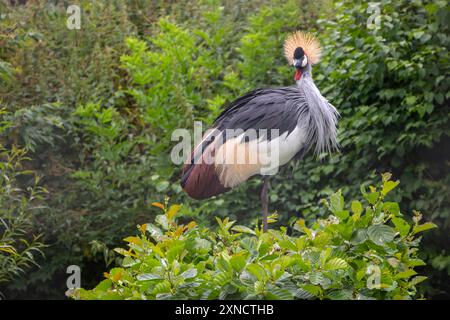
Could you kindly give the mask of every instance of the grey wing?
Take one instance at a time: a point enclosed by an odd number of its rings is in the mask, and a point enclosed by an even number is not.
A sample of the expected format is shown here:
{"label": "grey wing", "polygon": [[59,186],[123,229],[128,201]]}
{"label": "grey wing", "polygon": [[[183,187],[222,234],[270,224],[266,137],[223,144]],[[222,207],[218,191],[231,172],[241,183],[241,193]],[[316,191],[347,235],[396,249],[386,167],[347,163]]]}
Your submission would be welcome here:
{"label": "grey wing", "polygon": [[302,86],[297,86],[269,89],[259,89],[248,93],[231,104],[218,118],[215,123],[215,128],[220,131],[228,129],[241,129],[245,131],[249,129],[255,129],[259,134],[258,129],[279,129],[279,136],[286,132],[290,134],[298,126],[305,134],[305,141],[295,158],[299,159],[314,146],[316,154],[324,152],[330,153],[334,150],[338,150],[337,135],[337,119],[339,115],[335,107],[330,104],[321,94],[319,90],[312,81],[303,81]]}
{"label": "grey wing", "polygon": [[232,103],[215,121],[214,126],[217,130],[222,131],[229,129],[241,129],[245,131],[251,129],[255,129],[258,137],[266,132],[263,131],[259,132],[260,129],[267,129],[270,136],[270,129],[275,129],[279,130],[279,136],[286,132],[289,134],[297,127],[299,118],[308,113],[306,101],[302,92],[295,87],[283,87],[285,88],[265,89],[260,89],[252,91],[246,94]]}

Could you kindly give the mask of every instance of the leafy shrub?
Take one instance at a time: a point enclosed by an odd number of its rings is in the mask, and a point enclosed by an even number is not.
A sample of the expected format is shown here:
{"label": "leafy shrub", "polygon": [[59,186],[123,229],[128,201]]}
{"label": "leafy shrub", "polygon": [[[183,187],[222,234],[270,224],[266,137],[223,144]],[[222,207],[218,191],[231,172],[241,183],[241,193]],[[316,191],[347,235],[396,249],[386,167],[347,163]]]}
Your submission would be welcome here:
{"label": "leafy shrub", "polygon": [[82,30],[71,30],[66,27],[66,4],[43,1],[31,1],[23,6],[2,6],[4,18],[0,20],[0,25],[5,32],[0,35],[0,58],[13,65],[16,70],[14,80],[7,86],[1,86],[0,90],[5,102],[15,107],[52,102],[62,102],[69,107],[93,97],[111,96],[121,75],[116,61],[125,48],[124,38],[134,32],[134,25],[127,20],[127,6],[123,1],[101,2],[94,2],[83,0],[78,3],[82,9]]}
{"label": "leafy shrub", "polygon": [[[36,257],[43,254],[41,250],[43,249],[44,245],[40,240],[41,236],[33,234],[34,226],[33,212],[41,209],[44,194],[47,192],[43,187],[39,186],[39,178],[34,172],[24,169],[24,163],[29,160],[26,156],[26,151],[13,146],[9,149],[6,149],[0,144],[0,284],[2,285],[19,276],[34,266],[38,266],[36,262]],[[30,179],[30,185],[26,190],[21,188],[19,182],[20,179]],[[3,120],[0,124],[0,133],[7,125]],[[0,111],[0,116],[4,113]]]}
{"label": "leafy shrub", "polygon": [[106,279],[91,290],[80,289],[72,295],[81,299],[314,299],[410,299],[416,297],[416,286],[427,278],[416,274],[415,267],[426,264],[417,256],[420,238],[416,234],[435,227],[431,222],[420,223],[421,214],[416,212],[412,224],[406,221],[397,203],[385,201],[385,196],[399,184],[389,179],[391,174],[384,174],[382,184],[377,188],[370,186],[369,192],[362,188],[363,200],[356,200],[346,205],[341,191],[334,193],[326,204],[330,214],[309,226],[301,219],[296,221],[290,236],[286,227],[264,233],[258,225],[253,229],[244,226],[234,225],[235,221],[216,219],[219,226],[217,232],[198,225],[193,221],[183,225],[176,221],[180,206],[155,203],[165,213],[156,217],[155,224],[150,223],[137,226],[141,234],[123,239],[129,244],[127,249],[114,249],[123,256],[122,267],[112,269],[105,275]]}

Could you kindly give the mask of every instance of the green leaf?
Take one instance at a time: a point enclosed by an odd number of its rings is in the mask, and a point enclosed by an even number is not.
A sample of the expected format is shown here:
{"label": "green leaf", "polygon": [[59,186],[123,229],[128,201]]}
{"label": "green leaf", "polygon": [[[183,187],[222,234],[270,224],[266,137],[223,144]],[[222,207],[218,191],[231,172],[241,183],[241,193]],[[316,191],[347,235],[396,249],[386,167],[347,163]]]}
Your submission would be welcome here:
{"label": "green leaf", "polygon": [[396,187],[400,182],[400,181],[396,180],[398,181],[387,181],[383,183],[383,185],[381,193],[384,195],[388,194],[388,193]]}
{"label": "green leaf", "polygon": [[408,266],[410,267],[423,266],[427,264],[423,261],[424,260],[419,259],[410,259],[407,263]]}
{"label": "green leaf", "polygon": [[367,233],[369,237],[369,239],[373,241],[375,244],[379,245],[383,245],[386,243],[393,241],[395,234],[394,229],[386,225],[373,225],[368,228]]}
{"label": "green leaf", "polygon": [[318,297],[322,292],[322,290],[320,286],[309,284],[307,284],[302,286],[302,289],[308,292],[312,295],[316,297]]}
{"label": "green leaf", "polygon": [[360,215],[362,213],[363,209],[362,205],[360,201],[356,200],[357,201],[352,201],[351,208],[352,212],[356,215]]}
{"label": "green leaf", "polygon": [[149,223],[146,224],[146,229],[150,234],[153,237],[158,237],[163,235],[163,233],[160,228],[159,228],[153,224]]}
{"label": "green leaf", "polygon": [[362,243],[368,239],[367,229],[359,229],[352,235],[351,242],[353,244],[358,244]]}
{"label": "green leaf", "polygon": [[417,276],[413,278],[412,278],[410,282],[408,283],[408,287],[411,287],[416,285],[428,279],[428,277],[424,276]]}
{"label": "green leaf", "polygon": [[418,233],[421,232],[432,229],[437,228],[437,225],[433,223],[429,222],[423,224],[414,226],[413,229],[412,233],[413,235]]}
{"label": "green leaf", "polygon": [[247,271],[244,270],[243,273],[242,271],[239,277],[239,280],[242,281],[243,284],[248,287],[252,287],[254,284],[256,280],[254,276]]}
{"label": "green leaf", "polygon": [[141,274],[137,275],[136,279],[140,281],[154,280],[158,280],[163,279],[160,275],[152,273],[144,273],[146,274]]}
{"label": "green leaf", "polygon": [[333,258],[326,262],[325,269],[330,270],[344,269],[348,267],[348,265],[346,261],[340,258]]}
{"label": "green leaf", "polygon": [[417,274],[417,272],[412,269],[409,269],[407,270],[396,274],[394,278],[398,280],[401,279],[408,278]]}
{"label": "green leaf", "polygon": [[179,241],[174,241],[171,245],[167,251],[166,255],[169,262],[171,262],[175,260],[178,260],[180,255],[181,255],[184,250],[185,246],[185,242]]}
{"label": "green leaf", "polygon": [[382,210],[389,213],[394,215],[395,216],[399,215],[400,213],[400,208],[398,203],[394,202],[385,202],[383,205]]}
{"label": "green leaf", "polygon": [[196,238],[192,240],[191,241],[188,247],[187,245],[187,248],[191,248],[191,250],[198,253],[199,254],[209,252],[211,249],[211,242],[205,239],[200,238]]}
{"label": "green leaf", "polygon": [[370,204],[375,204],[378,200],[379,196],[379,192],[372,192],[367,194],[366,194],[365,198],[367,199]]}
{"label": "green leaf", "polygon": [[167,190],[167,189],[169,186],[170,185],[168,181],[162,181],[158,182],[156,186],[156,190],[159,192],[163,192],[163,191]]}
{"label": "green leaf", "polygon": [[335,214],[339,219],[344,220],[348,218],[349,216],[349,212],[346,210],[340,210],[342,211],[337,211]]}
{"label": "green leaf", "polygon": [[407,235],[410,229],[410,225],[403,219],[399,217],[395,217],[391,219],[393,220],[392,221],[395,226],[395,230],[397,230],[400,234],[402,237]]}
{"label": "green leaf", "polygon": [[109,279],[106,279],[102,281],[95,287],[94,291],[106,291],[110,288],[111,288],[113,282]]}
{"label": "green leaf", "polygon": [[281,288],[274,288],[268,292],[266,296],[268,299],[279,300],[292,300],[292,295],[289,290]]}
{"label": "green leaf", "polygon": [[294,251],[297,251],[297,246],[292,241],[286,240],[281,240],[279,243],[279,245],[282,249],[286,249]]}
{"label": "green leaf", "polygon": [[191,269],[184,271],[180,276],[184,279],[188,279],[196,277],[197,273],[197,269],[195,268],[191,268]]}
{"label": "green leaf", "polygon": [[244,252],[240,252],[233,255],[232,256],[230,259],[230,263],[232,267],[235,271],[240,272],[246,265],[246,257]]}
{"label": "green leaf", "polygon": [[[315,298],[315,294],[311,293],[311,292],[306,290],[302,288],[298,288],[295,292],[294,295],[296,298],[304,300],[313,298],[314,296]],[[313,291],[315,290],[310,290]]]}
{"label": "green leaf", "polygon": [[344,198],[343,198],[341,190],[339,190],[339,191],[331,195],[330,200],[330,210],[335,214],[338,212],[343,210],[344,206]]}
{"label": "green leaf", "polygon": [[132,257],[128,256],[124,257],[124,258],[122,262],[122,266],[125,267],[130,267],[137,264],[138,262],[135,261]]}
{"label": "green leaf", "polygon": [[242,233],[246,233],[254,235],[256,235],[255,231],[245,226],[239,225],[235,225],[237,226],[233,226],[232,229],[234,231]]}
{"label": "green leaf", "polygon": [[331,284],[331,281],[321,272],[315,271],[309,273],[309,278],[310,282],[314,285],[320,285],[323,287],[325,287]]}
{"label": "green leaf", "polygon": [[351,290],[343,289],[345,290],[334,290],[328,293],[328,298],[332,300],[351,300],[353,296],[353,294]]}
{"label": "green leaf", "polygon": [[316,235],[313,241],[313,243],[316,247],[321,248],[327,245],[332,237],[332,235],[328,233],[320,232],[321,233],[316,233]]}
{"label": "green leaf", "polygon": [[169,229],[169,222],[166,215],[164,214],[162,215],[157,215],[155,218],[155,223],[156,223],[162,227],[165,230]]}
{"label": "green leaf", "polygon": [[256,264],[248,264],[246,268],[249,272],[249,273],[253,275],[259,280],[264,280],[267,276],[266,271],[260,265]]}

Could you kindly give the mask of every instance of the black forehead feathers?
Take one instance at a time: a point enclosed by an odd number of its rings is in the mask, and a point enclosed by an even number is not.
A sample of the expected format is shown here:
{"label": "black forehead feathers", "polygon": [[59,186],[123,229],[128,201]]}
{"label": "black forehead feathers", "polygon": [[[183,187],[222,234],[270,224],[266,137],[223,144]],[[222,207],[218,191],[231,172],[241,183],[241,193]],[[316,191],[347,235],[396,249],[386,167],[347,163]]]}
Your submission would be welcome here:
{"label": "black forehead feathers", "polygon": [[294,52],[294,59],[301,59],[304,55],[304,51],[301,47],[297,47]]}

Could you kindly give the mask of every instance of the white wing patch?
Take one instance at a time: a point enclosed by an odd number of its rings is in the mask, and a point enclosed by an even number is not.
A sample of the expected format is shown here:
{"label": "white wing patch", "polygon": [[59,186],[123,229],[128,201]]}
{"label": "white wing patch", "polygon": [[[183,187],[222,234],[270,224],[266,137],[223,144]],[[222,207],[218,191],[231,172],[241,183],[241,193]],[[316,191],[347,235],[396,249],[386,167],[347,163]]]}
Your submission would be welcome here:
{"label": "white wing patch", "polygon": [[246,142],[241,142],[243,135],[228,140],[222,145],[217,148],[215,154],[215,164],[219,179],[222,185],[228,188],[233,188],[256,174],[267,175],[273,175],[277,173],[280,166],[284,165],[293,158],[298,151],[302,148],[306,141],[306,137],[305,130],[297,126],[289,135],[287,131],[280,136],[270,140],[256,139]]}

